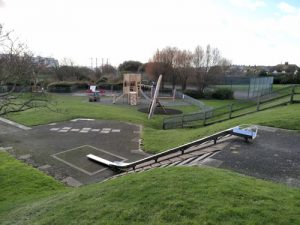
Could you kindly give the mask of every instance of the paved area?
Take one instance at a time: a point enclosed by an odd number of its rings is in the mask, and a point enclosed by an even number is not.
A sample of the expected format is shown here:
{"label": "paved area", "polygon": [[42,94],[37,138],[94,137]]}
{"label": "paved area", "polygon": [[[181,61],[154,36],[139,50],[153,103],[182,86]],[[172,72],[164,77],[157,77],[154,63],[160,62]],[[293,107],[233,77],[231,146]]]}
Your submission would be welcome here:
{"label": "paved area", "polygon": [[115,174],[114,172],[109,169],[87,159],[86,154],[93,154],[112,161],[122,161],[131,162],[143,158],[147,155],[140,150],[140,136],[141,128],[136,125],[111,121],[105,121],[78,119],[77,120],[34,127],[29,130],[25,130],[0,121],[0,146],[7,150],[17,158],[31,164],[36,167],[54,177],[72,186],[78,186],[103,180]]}
{"label": "paved area", "polygon": [[287,184],[291,186],[300,187],[300,133],[279,129],[267,127],[259,127],[258,136],[257,138],[249,143],[244,142],[243,139],[234,139],[221,151],[212,157],[205,160],[203,164],[216,167],[228,169],[244,174],[264,179]]}

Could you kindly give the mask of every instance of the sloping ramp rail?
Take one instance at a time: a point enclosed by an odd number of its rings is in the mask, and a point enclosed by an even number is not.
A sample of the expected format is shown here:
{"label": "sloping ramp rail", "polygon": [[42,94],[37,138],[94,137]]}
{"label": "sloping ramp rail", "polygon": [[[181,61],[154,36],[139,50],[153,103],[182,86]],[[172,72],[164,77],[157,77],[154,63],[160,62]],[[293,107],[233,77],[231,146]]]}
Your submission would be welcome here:
{"label": "sloping ramp rail", "polygon": [[239,126],[231,128],[203,138],[194,141],[165,151],[145,158],[134,162],[129,163],[121,162],[113,162],[91,154],[87,155],[87,158],[101,164],[106,166],[114,170],[119,170],[124,171],[132,169],[135,170],[136,166],[146,163],[153,160],[153,163],[157,163],[160,158],[176,153],[181,152],[182,156],[185,152],[185,150],[195,146],[199,146],[212,141],[216,144],[218,140],[228,136],[232,135],[244,138],[246,141],[251,140],[256,138],[258,130],[257,126],[247,125],[239,125]]}

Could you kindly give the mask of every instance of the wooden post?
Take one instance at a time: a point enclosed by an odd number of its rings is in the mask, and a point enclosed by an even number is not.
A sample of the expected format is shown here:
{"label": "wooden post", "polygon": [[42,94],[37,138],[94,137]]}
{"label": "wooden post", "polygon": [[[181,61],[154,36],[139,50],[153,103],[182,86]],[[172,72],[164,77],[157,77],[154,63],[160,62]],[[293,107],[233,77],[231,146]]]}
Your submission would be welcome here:
{"label": "wooden post", "polygon": [[260,105],[260,94],[258,97],[257,103],[257,107],[256,111],[259,111]]}
{"label": "wooden post", "polygon": [[293,104],[294,100],[295,89],[295,85],[293,85],[291,92],[290,104]]}
{"label": "wooden post", "polygon": [[232,117],[233,104],[233,102],[230,106],[229,119],[233,118]]}
{"label": "wooden post", "polygon": [[204,115],[203,126],[207,125],[206,124],[206,111],[204,111]]}

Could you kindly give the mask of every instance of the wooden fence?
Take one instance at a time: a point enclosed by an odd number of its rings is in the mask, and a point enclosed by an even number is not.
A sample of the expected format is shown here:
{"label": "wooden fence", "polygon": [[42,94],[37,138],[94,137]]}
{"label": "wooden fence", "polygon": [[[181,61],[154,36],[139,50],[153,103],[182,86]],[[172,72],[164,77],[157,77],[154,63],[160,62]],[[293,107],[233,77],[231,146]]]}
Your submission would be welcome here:
{"label": "wooden fence", "polygon": [[256,98],[245,101],[241,101],[223,106],[200,112],[194,113],[185,114],[177,116],[168,117],[163,120],[163,129],[169,129],[189,127],[200,126],[204,126],[212,124],[256,112],[287,104],[300,103],[300,85],[290,85],[290,86],[282,88],[265,95],[260,96]]}

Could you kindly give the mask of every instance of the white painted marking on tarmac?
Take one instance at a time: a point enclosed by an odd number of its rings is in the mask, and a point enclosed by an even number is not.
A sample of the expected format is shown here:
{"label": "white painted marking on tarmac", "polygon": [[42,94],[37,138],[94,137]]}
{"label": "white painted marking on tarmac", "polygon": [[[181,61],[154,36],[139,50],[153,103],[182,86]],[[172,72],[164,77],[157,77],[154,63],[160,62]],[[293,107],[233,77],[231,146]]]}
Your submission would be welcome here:
{"label": "white painted marking on tarmac", "polygon": [[4,118],[0,117],[0,121],[2,121],[3,122],[19,128],[25,130],[29,130],[32,128],[28,127],[24,126],[25,125],[19,124],[17,123]]}
{"label": "white painted marking on tarmac", "polygon": [[121,162],[127,161],[127,159],[123,157],[112,153],[89,145],[85,145],[72,149],[66,150],[52,155],[50,156],[68,165],[73,168],[78,170],[90,176],[94,175],[103,171],[107,170],[109,168],[104,168],[94,172],[89,172],[82,168],[64,160],[60,158],[59,157],[58,155],[63,153],[68,152],[79,149],[80,148],[85,147],[89,147],[94,149],[100,152],[106,153],[106,154],[114,156],[122,160]]}
{"label": "white painted marking on tarmac", "polygon": [[99,132],[101,130],[99,129],[93,129],[90,131],[95,132]]}
{"label": "white painted marking on tarmac", "polygon": [[120,129],[112,129],[111,132],[120,132]]}
{"label": "white painted marking on tarmac", "polygon": [[65,133],[69,131],[67,130],[60,130],[57,132],[60,132]]}
{"label": "white painted marking on tarmac", "polygon": [[76,132],[77,132],[81,129],[72,129],[69,131]]}
{"label": "white painted marking on tarmac", "polygon": [[82,118],[79,118],[71,120],[72,122],[83,121],[94,121],[94,119]]}
{"label": "white painted marking on tarmac", "polygon": [[99,133],[103,133],[106,134],[110,133],[110,131],[104,130],[103,130]]}
{"label": "white painted marking on tarmac", "polygon": [[99,132],[105,134],[107,134],[111,132],[114,133],[118,133],[122,131],[120,129],[106,128],[101,129],[97,128],[95,128],[85,127],[80,129],[80,128],[65,127],[61,128],[60,128],[55,127],[48,130],[52,131],[56,131],[62,133],[67,133],[68,131],[75,132],[84,133],[95,132]]}
{"label": "white painted marking on tarmac", "polygon": [[88,133],[90,131],[86,130],[81,130],[80,133]]}

